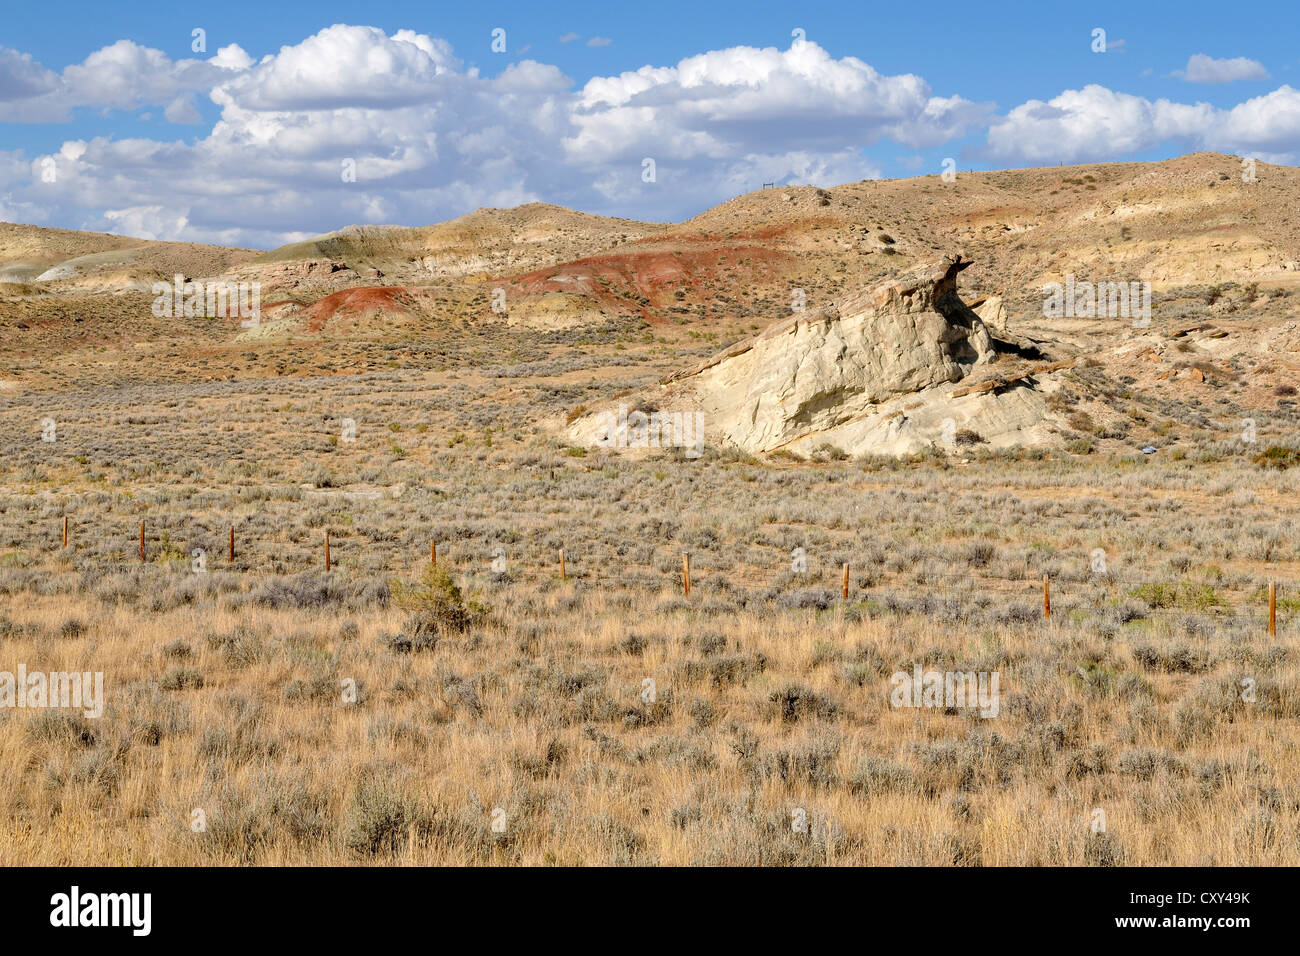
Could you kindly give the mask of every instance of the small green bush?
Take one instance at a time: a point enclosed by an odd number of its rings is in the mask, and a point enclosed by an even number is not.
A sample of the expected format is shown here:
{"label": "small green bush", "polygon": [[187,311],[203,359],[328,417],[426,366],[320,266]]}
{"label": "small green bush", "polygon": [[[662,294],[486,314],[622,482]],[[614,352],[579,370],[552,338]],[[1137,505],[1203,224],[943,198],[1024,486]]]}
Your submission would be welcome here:
{"label": "small green bush", "polygon": [[1279,446],[1270,446],[1255,456],[1253,460],[1258,465],[1267,469],[1285,470],[1300,463],[1300,450]]}
{"label": "small green bush", "polygon": [[440,634],[450,632],[464,632],[487,617],[491,609],[477,602],[466,602],[459,587],[444,567],[428,565],[417,582],[392,581],[389,588],[397,605],[411,614],[411,624],[418,633]]}

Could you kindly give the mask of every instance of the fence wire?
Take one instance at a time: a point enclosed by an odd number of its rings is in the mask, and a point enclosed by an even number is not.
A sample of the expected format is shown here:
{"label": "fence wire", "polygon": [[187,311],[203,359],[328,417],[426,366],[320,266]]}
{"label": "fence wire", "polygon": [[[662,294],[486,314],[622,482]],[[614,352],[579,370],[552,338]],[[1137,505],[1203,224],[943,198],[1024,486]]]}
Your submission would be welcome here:
{"label": "fence wire", "polygon": [[[786,600],[796,606],[822,607],[835,603],[906,610],[942,603],[973,604],[984,608],[998,601],[1042,605],[1045,577],[909,570],[892,572],[878,565],[848,566],[848,589],[844,589],[843,564],[796,573],[788,563],[778,570],[761,572],[749,564],[733,569],[691,559],[689,574],[691,598],[739,597],[747,603]],[[507,587],[539,587],[566,584],[583,589],[659,591],[687,596],[680,551],[667,558],[661,551],[649,563],[656,572],[613,571],[603,557],[593,569],[583,553],[564,550],[564,577],[562,581],[559,552],[551,565],[523,564],[509,557],[502,572],[491,570],[491,549],[472,568],[466,565],[462,547],[453,556],[440,547],[436,562],[475,588],[489,592]],[[1134,591],[1157,582],[1124,580],[1104,573],[1099,574],[1104,591],[1081,595],[1067,587],[1081,579],[1079,574],[1046,578],[1051,614],[1041,613],[1043,619],[1081,613],[1099,615],[1122,613],[1123,602],[1142,601],[1142,618],[1178,618],[1270,613],[1268,597],[1261,597],[1262,588],[1242,594],[1234,604],[1220,597],[1192,606],[1152,605]],[[203,551],[205,570],[232,573],[255,579],[325,571],[325,531],[315,545],[299,536],[289,542],[298,553],[292,558],[263,559],[266,538],[236,534],[234,561],[229,560],[226,526],[222,531],[204,529],[197,537],[217,543]],[[123,567],[165,564],[184,565],[193,560],[169,538],[177,522],[174,518],[145,519],[144,558],[140,558],[139,518],[132,522],[128,546],[110,546],[107,556]],[[408,562],[394,562],[392,551],[381,552],[376,564],[376,549],[359,545],[356,535],[341,538],[330,535],[330,572],[407,577],[430,560],[430,552],[416,553]],[[79,537],[92,534],[102,541],[104,528],[70,525],[66,544],[62,519],[56,523],[46,552],[65,556],[76,566]],[[1277,594],[1297,592],[1300,582],[1277,579]],[[122,541],[120,518],[107,537]],[[1295,601],[1278,603],[1278,611],[1294,610]],[[283,547],[286,543],[277,536],[270,545]],[[377,539],[373,535],[361,536],[368,545]],[[161,528],[161,539],[149,527]]]}

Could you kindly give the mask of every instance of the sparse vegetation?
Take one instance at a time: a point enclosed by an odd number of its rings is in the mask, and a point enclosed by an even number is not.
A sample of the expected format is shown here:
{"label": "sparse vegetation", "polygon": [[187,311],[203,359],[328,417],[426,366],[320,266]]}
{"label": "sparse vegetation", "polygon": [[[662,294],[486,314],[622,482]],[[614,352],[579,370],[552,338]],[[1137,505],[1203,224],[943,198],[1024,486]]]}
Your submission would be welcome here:
{"label": "sparse vegetation", "polygon": [[1265,468],[1280,470],[1285,470],[1300,463],[1300,449],[1273,445],[1265,449],[1254,457],[1255,463]]}
{"label": "sparse vegetation", "polygon": [[[81,323],[52,323],[29,285],[2,287],[0,447],[0,670],[33,663],[106,673],[105,714],[0,710],[0,861],[9,864],[661,864],[1300,865],[1300,802],[1293,728],[1299,716],[1295,403],[1285,351],[1289,296],[1253,301],[1229,283],[1162,290],[1146,333],[1122,322],[1043,338],[1044,360],[1007,352],[981,371],[1003,380],[1087,348],[1047,396],[1050,442],[1008,448],[983,424],[956,432],[961,454],[857,455],[823,442],[809,455],[707,446],[699,459],[585,447],[558,426],[637,395],[788,315],[794,287],[816,308],[930,247],[949,244],[907,183],[874,182],[766,193],[775,241],[753,228],[746,196],[674,236],[660,285],[638,287],[635,255],[662,255],[656,224],[607,225],[565,215],[545,242],[498,241],[488,218],[476,218],[475,277],[544,269],[589,278],[601,314],[550,327],[494,319],[486,283],[429,276],[407,246],[380,263],[410,311],[332,315],[320,329],[242,339],[237,324],[156,322],[143,295],[67,296]],[[1082,275],[1075,214],[1138,188],[1121,168],[967,173],[944,189],[945,215],[969,239],[980,289],[1005,289],[1016,334],[1035,338],[1042,305],[1011,284],[1024,263]],[[891,705],[891,677],[914,670],[998,672],[1000,712]],[[374,281],[354,240],[342,240],[338,272],[277,290],[293,309]],[[1054,211],[1025,232],[1028,214],[987,214],[990,184]],[[1172,242],[1136,215],[1110,231],[1131,251]],[[267,257],[291,269],[327,254],[312,243]],[[1237,346],[1238,326],[1277,336],[1275,352]],[[1267,637],[1267,585],[1280,581],[1278,636]],[[833,828],[791,834],[791,807]],[[1088,814],[1105,805],[1112,830],[1093,835]],[[531,213],[497,210],[516,235]],[[58,442],[41,442],[37,422],[58,421]],[[208,811],[206,835],[188,829],[194,807]],[[1042,577],[1051,579],[1052,619],[1042,618]],[[249,261],[253,253],[227,252],[210,269]],[[682,594],[683,553],[691,557],[692,595]]]}

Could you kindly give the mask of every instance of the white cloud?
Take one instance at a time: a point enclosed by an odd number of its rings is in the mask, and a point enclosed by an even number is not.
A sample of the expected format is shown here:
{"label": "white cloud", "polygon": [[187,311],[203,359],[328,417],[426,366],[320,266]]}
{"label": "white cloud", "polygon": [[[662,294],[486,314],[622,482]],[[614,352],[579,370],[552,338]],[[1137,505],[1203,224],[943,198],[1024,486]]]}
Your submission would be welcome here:
{"label": "white cloud", "polygon": [[1210,150],[1253,155],[1272,162],[1293,163],[1300,157],[1300,92],[1286,86],[1223,110],[1206,103],[1185,104],[1163,99],[1152,101],[1142,97],[1115,92],[1096,84],[1064,92],[1046,103],[1032,99],[992,122],[983,154],[994,160],[1046,164],[1120,159],[1170,142],[1188,150]]}
{"label": "white cloud", "polygon": [[202,117],[195,104],[193,93],[187,93],[175,98],[165,109],[164,116],[170,122],[180,124],[198,124],[202,122]]}
{"label": "white cloud", "polygon": [[69,65],[60,75],[46,69],[27,55],[0,48],[0,122],[68,122],[74,109],[86,107],[130,110],[151,105],[168,106],[188,117],[183,122],[194,122],[194,114],[183,112],[176,100],[195,93],[205,93],[252,61],[237,44],[226,47],[210,60],[171,60],[163,52],[122,39],[89,55],[82,63]]}
{"label": "white cloud", "polygon": [[[156,101],[174,123],[201,118],[192,94],[199,77],[222,114],[209,133],[193,143],[95,137],[59,160],[60,177],[38,196],[63,224],[174,238],[267,245],[304,232],[321,233],[351,222],[434,222],[486,205],[507,206],[540,198],[597,212],[659,219],[684,217],[764,181],[833,183],[881,175],[859,150],[881,138],[894,138],[917,149],[980,125],[991,109],[956,97],[936,98],[917,75],[884,76],[857,58],[835,59],[813,42],[800,42],[786,50],[739,47],[690,57],[677,64],[593,79],[579,89],[555,66],[522,59],[491,78],[463,68],[445,41],[405,30],[389,35],[375,28],[335,25],[256,62],[238,47],[223,48],[211,60],[170,62],[162,53],[123,40],[96,53],[60,78],[60,102],[121,106]],[[13,208],[37,187],[0,181],[0,199]],[[657,162],[657,183],[642,182],[642,160],[651,155]],[[357,183],[344,182],[339,172],[347,159],[355,162]]]}
{"label": "white cloud", "polygon": [[613,42],[611,38],[596,36],[592,36],[587,42],[587,47],[603,47],[608,46]]}
{"label": "white cloud", "polygon": [[401,29],[391,37],[375,27],[334,25],[242,72],[213,90],[213,99],[220,104],[233,104],[248,110],[304,111],[361,107],[384,109],[436,99],[446,86],[439,78],[455,75],[459,67],[447,42]]}
{"label": "white cloud", "polygon": [[31,56],[12,49],[0,47],[0,103],[9,101],[27,99],[50,92],[57,87],[59,80],[58,76],[35,61]]}
{"label": "white cloud", "polygon": [[572,42],[581,38],[579,33],[569,32],[559,38],[559,43],[566,44]]}
{"label": "white cloud", "polygon": [[[576,133],[565,141],[568,164],[602,170],[591,183],[611,209],[645,210],[656,218],[701,208],[769,181],[834,183],[878,177],[881,170],[862,156],[859,148],[886,137],[915,146],[930,145],[964,133],[967,124],[979,124],[992,110],[957,97],[934,98],[921,78],[911,75],[885,77],[857,58],[834,59],[817,44],[803,40],[786,49],[739,47],[688,57],[673,67],[645,67],[616,76],[592,78],[583,88],[572,111]],[[650,187],[640,181],[642,159],[655,160],[657,183]],[[678,198],[676,208],[663,206],[667,194]]]}
{"label": "white cloud", "polygon": [[166,239],[185,232],[188,221],[182,212],[159,205],[153,206],[137,206],[124,209],[104,211],[104,219],[113,226],[105,231],[143,239]]}
{"label": "white cloud", "polygon": [[1199,53],[1190,56],[1185,69],[1173,71],[1172,75],[1190,82],[1215,84],[1246,80],[1264,80],[1269,78],[1268,72],[1260,62],[1244,57],[1216,59],[1204,54]]}
{"label": "white cloud", "polygon": [[994,159],[1044,163],[1099,160],[1133,154],[1157,145],[1162,141],[1191,134],[1211,119],[1214,109],[1205,103],[1189,106],[1161,99],[1154,102],[1138,96],[1116,92],[1092,83],[1081,90],[1066,90],[1050,101],[1030,100],[990,123],[986,152]]}
{"label": "white cloud", "polygon": [[1290,164],[1300,163],[1300,92],[1287,84],[1269,93],[1250,99],[1225,111],[1218,111],[1214,125],[1207,133],[1205,144],[1210,148],[1241,153],[1249,153],[1267,161]]}
{"label": "white cloud", "polygon": [[957,96],[946,98],[930,97],[919,115],[884,127],[884,133],[889,138],[916,148],[929,148],[963,137],[969,129],[981,128],[986,124],[992,111],[991,105],[974,103]]}
{"label": "white cloud", "polygon": [[[0,50],[0,120],[49,121],[79,108],[122,109],[157,106],[171,123],[202,123],[202,95],[220,108],[220,118],[195,140],[98,137],[70,141],[56,154],[57,182],[40,183],[41,157],[0,151],[0,209],[36,222],[168,238],[256,246],[275,245],[356,222],[432,223],[484,206],[502,207],[539,199],[606,214],[655,219],[681,219],[766,181],[829,184],[880,176],[881,170],[861,150],[883,140],[913,151],[933,148],[988,127],[987,155],[1031,163],[1128,157],[1166,141],[1256,154],[1265,160],[1300,154],[1300,94],[1286,86],[1230,109],[1147,99],[1094,85],[1019,105],[1004,116],[958,95],[936,96],[919,75],[884,75],[856,57],[835,58],[814,42],[798,41],[787,49],[734,47],[591,80],[578,88],[555,66],[524,58],[490,78],[463,66],[445,41],[411,31],[336,25],[258,60],[233,44],[209,59],[172,61],[159,51],[121,40],[55,75],[19,52]],[[642,181],[642,160],[655,159],[656,182]],[[346,183],[340,171],[354,162],[358,181]]]}
{"label": "white cloud", "polygon": [[857,57],[834,59],[816,43],[805,41],[786,49],[740,47],[688,57],[674,67],[644,67],[637,71],[589,80],[579,96],[574,118],[581,132],[569,143],[570,154],[608,157],[640,155],[651,145],[670,155],[733,157],[795,143],[836,148],[866,145],[888,136],[914,146],[962,134],[967,123],[977,123],[992,109],[955,97],[946,100],[932,97],[926,83],[916,75],[883,76]]}
{"label": "white cloud", "polygon": [[254,61],[238,44],[231,44],[227,46],[219,48],[217,54],[208,61],[214,65],[229,70],[243,70],[252,66]]}

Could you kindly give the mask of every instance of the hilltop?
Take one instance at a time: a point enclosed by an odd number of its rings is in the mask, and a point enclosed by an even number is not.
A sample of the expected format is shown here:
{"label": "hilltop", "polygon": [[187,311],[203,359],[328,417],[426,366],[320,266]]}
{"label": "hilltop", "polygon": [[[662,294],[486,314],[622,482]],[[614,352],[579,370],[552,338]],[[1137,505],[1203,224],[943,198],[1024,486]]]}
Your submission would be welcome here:
{"label": "hilltop", "polygon": [[[1157,163],[1112,163],[862,182],[763,189],[734,198],[679,224],[648,223],[592,215],[538,202],[511,209],[482,209],[445,223],[423,227],[353,226],[267,252],[0,224],[0,355],[9,389],[87,383],[351,374],[381,368],[471,371],[501,364],[554,362],[565,368],[590,349],[627,369],[627,386],[680,374],[722,350],[807,310],[832,308],[847,294],[894,280],[945,254],[964,257],[961,297],[996,334],[1067,366],[1053,429],[1011,428],[1048,444],[1076,442],[1081,434],[1135,438],[1125,394],[1164,406],[1166,417],[1202,416],[1206,400],[1229,401],[1225,414],[1266,403],[1295,379],[1300,363],[1295,292],[1300,272],[1300,169],[1258,163],[1247,177],[1238,158],[1204,152]],[[261,287],[261,321],[251,329],[235,318],[158,319],[151,314],[151,283],[178,274],[203,282],[256,282]],[[1146,328],[1116,316],[1046,316],[1043,285],[1071,280],[1149,283],[1154,321]],[[959,386],[998,392],[1022,374],[1009,359],[969,368]],[[1061,426],[1066,411],[1097,418],[1089,429]]]}
{"label": "hilltop", "polygon": [[[0,561],[0,635],[13,660],[41,670],[103,673],[109,691],[102,717],[14,711],[0,718],[0,862],[12,864],[301,865],[1297,865],[1300,855],[1295,726],[1300,713],[1298,442],[1297,170],[1262,165],[1246,184],[1233,157],[1198,155],[1173,160],[758,190],[677,224],[633,223],[534,204],[425,227],[355,226],[267,253],[8,225],[0,233]],[[153,309],[152,280],[258,282],[260,323]],[[997,714],[961,706],[900,707],[891,677],[930,670],[998,676]],[[1150,282],[1151,320],[1046,308],[1044,283]],[[611,411],[632,431],[667,421],[683,440],[655,449],[599,440]]]}

